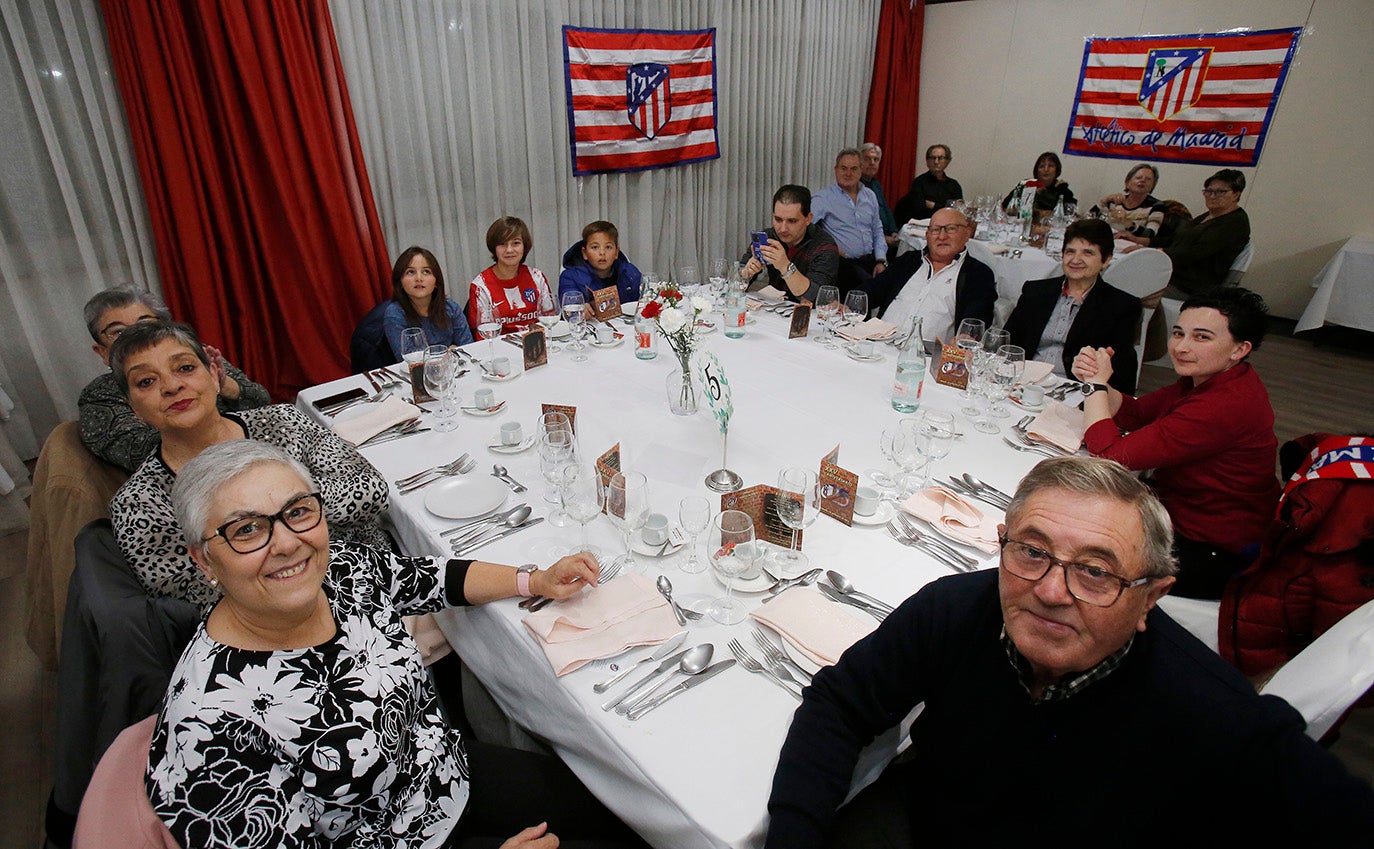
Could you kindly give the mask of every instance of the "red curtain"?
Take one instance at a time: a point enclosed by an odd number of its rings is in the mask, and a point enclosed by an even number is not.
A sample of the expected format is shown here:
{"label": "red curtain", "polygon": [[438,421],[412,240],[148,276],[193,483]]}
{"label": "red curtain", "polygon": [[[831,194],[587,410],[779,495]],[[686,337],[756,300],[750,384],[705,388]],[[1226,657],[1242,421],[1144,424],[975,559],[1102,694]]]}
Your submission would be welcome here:
{"label": "red curtain", "polygon": [[101,0],[116,75],[123,98],[153,227],[162,284],[170,309],[280,400],[290,400],[300,388],[348,374],[349,339],[356,322],[390,290],[388,258],[350,106],[326,0]]}
{"label": "red curtain", "polygon": [[880,14],[872,82],[866,119],[865,140],[878,144],[884,152],[879,179],[889,203],[893,204],[906,194],[918,161],[923,162],[923,152],[917,150],[917,130],[919,83],[925,0],[884,0]]}

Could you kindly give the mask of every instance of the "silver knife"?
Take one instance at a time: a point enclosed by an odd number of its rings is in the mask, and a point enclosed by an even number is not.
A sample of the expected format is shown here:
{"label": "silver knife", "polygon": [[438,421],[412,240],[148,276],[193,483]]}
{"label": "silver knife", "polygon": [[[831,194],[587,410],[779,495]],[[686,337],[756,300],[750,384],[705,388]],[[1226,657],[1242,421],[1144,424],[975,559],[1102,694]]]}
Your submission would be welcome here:
{"label": "silver knife", "polygon": [[459,547],[455,547],[453,551],[455,555],[466,554],[494,541],[516,532],[523,530],[538,524],[545,520],[541,517],[530,519],[514,528],[506,528],[494,534],[486,535]]}
{"label": "silver knife", "polygon": [[872,615],[880,621],[884,621],[886,617],[885,613],[872,606],[841,593],[829,586],[817,583],[817,588],[830,599],[837,602],[855,607]]}
{"label": "silver knife", "polygon": [[715,663],[696,675],[689,677],[661,695],[642,705],[638,706],[627,713],[628,719],[635,720],[669,700],[693,687],[697,686],[737,663],[736,659],[732,658]]}
{"label": "silver knife", "polygon": [[512,478],[507,474],[499,474],[492,472],[493,476],[504,482],[511,487],[512,491],[516,493],[524,492],[527,488]]}
{"label": "silver knife", "polygon": [[691,648],[680,650],[662,660],[656,668],[648,673],[627,690],[620,696],[608,701],[601,706],[604,711],[611,711],[628,697],[636,693],[661,673],[670,669],[677,665],[681,659]]}
{"label": "silver knife", "polygon": [[628,665],[622,670],[606,681],[595,684],[593,688],[596,693],[603,693],[622,679],[639,666],[647,662],[659,662],[678,648],[687,636],[687,631],[681,631],[662,644],[652,653]]}

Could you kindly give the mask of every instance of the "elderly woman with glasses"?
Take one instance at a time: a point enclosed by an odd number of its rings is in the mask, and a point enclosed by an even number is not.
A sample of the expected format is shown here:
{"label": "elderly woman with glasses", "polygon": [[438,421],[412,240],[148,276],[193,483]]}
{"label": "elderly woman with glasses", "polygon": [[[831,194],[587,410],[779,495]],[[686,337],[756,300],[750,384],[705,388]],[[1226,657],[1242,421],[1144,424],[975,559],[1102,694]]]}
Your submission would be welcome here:
{"label": "elderly woman with glasses", "polygon": [[[400,557],[353,543],[332,540],[320,487],[309,470],[281,448],[248,439],[209,446],[181,469],[171,495],[190,558],[222,597],[202,623],[175,668],[153,739],[145,785],[156,811],[182,847],[427,847],[487,845],[508,837],[503,847],[556,847],[551,828],[633,840],[628,831],[596,802],[556,760],[464,741],[448,724],[400,617],[450,606],[488,603],[524,593],[563,599],[598,580],[597,562],[586,553],[565,557],[546,570],[525,571],[487,562]],[[522,783],[538,792],[508,792]]]}
{"label": "elderly woman with glasses", "polygon": [[1235,169],[1221,169],[1206,180],[1202,194],[1207,211],[1193,218],[1190,224],[1180,228],[1165,251],[1173,262],[1173,273],[1163,295],[1169,297],[1182,298],[1225,283],[1231,265],[1250,240],[1250,227],[1247,212],[1239,205],[1246,183],[1243,173]]}

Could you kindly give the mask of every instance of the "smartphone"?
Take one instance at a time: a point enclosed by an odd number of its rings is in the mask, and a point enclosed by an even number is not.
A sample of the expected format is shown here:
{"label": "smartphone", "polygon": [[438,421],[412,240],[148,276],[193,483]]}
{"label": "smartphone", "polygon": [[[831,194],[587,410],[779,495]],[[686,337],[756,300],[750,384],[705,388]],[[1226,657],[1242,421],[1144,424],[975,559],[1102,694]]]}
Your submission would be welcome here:
{"label": "smartphone", "polygon": [[315,408],[322,412],[326,410],[366,396],[368,394],[361,388],[353,388],[340,393],[316,400],[312,403]]}
{"label": "smartphone", "polygon": [[761,263],[766,262],[761,252],[761,248],[767,244],[768,238],[766,231],[753,231],[751,245],[753,256]]}

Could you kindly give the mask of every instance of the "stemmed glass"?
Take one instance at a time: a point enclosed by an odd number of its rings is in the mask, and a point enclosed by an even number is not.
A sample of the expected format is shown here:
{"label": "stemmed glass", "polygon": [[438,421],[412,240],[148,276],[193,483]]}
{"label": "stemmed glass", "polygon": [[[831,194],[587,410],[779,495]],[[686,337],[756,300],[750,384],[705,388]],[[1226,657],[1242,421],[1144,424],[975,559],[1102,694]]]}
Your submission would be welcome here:
{"label": "stemmed glass", "polygon": [[[538,426],[537,439],[541,449],[547,443],[565,446],[572,455],[576,455],[576,438],[569,420],[565,414],[558,412],[550,412],[542,415]],[[547,503],[554,504],[559,503],[559,496],[555,482],[546,475],[553,487],[542,496]]]}
{"label": "stemmed glass", "polygon": [[546,289],[541,289],[539,295],[537,320],[544,329],[546,334],[546,346],[549,351],[556,352],[560,350],[547,335],[559,319],[559,310],[551,292]]}
{"label": "stemmed glass", "polygon": [[820,489],[815,472],[801,467],[788,467],[779,473],[777,485],[779,496],[776,503],[778,516],[782,523],[793,531],[789,551],[777,553],[774,559],[780,570],[779,577],[797,577],[805,570],[809,561],[806,555],[798,550],[798,532],[814,523],[820,512]]}
{"label": "stemmed glass", "polygon": [[733,579],[750,571],[759,553],[755,536],[753,522],[748,514],[735,510],[725,510],[713,518],[708,539],[708,548],[714,569],[721,575],[726,586],[726,595],[713,600],[708,613],[715,622],[727,625],[739,624],[745,617],[744,606],[733,597]]}
{"label": "stemmed glass", "polygon": [[894,477],[896,498],[904,498],[922,487],[925,482],[921,472],[928,464],[929,437],[924,433],[921,420],[915,417],[902,419],[895,427],[884,430],[881,435],[883,451],[899,472]]}
{"label": "stemmed glass", "polygon": [[680,570],[689,574],[696,574],[705,570],[707,564],[699,557],[698,538],[710,525],[712,514],[710,501],[706,497],[696,496],[688,496],[681,499],[679,507],[679,520],[683,530],[690,537],[690,551],[689,558],[679,565]]}
{"label": "stemmed glass", "polygon": [[428,344],[423,329],[416,327],[409,327],[402,330],[401,341],[401,350],[399,354],[402,360],[411,366],[423,362]]}
{"label": "stemmed glass", "polygon": [[869,304],[869,298],[866,292],[858,290],[851,290],[845,297],[842,317],[844,324],[855,325],[860,324],[868,320]]}
{"label": "stemmed glass", "polygon": [[600,557],[600,550],[587,542],[587,525],[601,513],[603,502],[603,493],[595,466],[588,462],[572,462],[562,466],[563,479],[561,485],[563,496],[563,508],[567,515],[582,527],[581,542],[577,550]]}
{"label": "stemmed glass", "polygon": [[634,570],[635,564],[631,543],[632,535],[642,528],[650,512],[647,478],[640,472],[618,472],[610,479],[606,489],[606,514],[622,533],[625,551],[621,559],[626,560],[621,569]]}
{"label": "stemmed glass", "polygon": [[990,410],[991,415],[1001,418],[1010,417],[1010,411],[1002,402],[1023,375],[1025,366],[1025,352],[1022,347],[1014,345],[1003,345],[997,350],[998,361],[992,375],[993,381],[992,386],[997,397]]}
{"label": "stemmed glass", "polygon": [[488,360],[494,359],[494,338],[501,333],[501,325],[497,320],[494,305],[490,303],[479,303],[478,311],[479,315],[479,322],[477,329],[480,337],[488,341]]}
{"label": "stemmed glass", "polygon": [[972,421],[976,430],[985,433],[997,433],[999,427],[989,419],[989,406],[991,402],[991,385],[993,381],[992,373],[1000,361],[998,350],[1009,342],[1009,333],[1003,329],[992,328],[984,332],[980,349],[974,352],[974,361],[976,365],[976,374],[971,372],[971,387],[976,376],[979,394],[984,397],[984,403],[980,405],[974,400],[972,414],[967,408],[963,411],[973,416]]}
{"label": "stemmed glass", "polygon": [[967,375],[965,407],[961,410],[968,415],[976,415],[977,411],[976,407],[975,362],[975,353],[979,350],[985,327],[984,322],[979,319],[965,318],[960,322],[953,341],[963,354]]}
{"label": "stemmed glass", "polygon": [[696,294],[700,284],[700,277],[697,267],[693,265],[680,267],[678,278],[678,286],[684,295],[689,297]]}
{"label": "stemmed glass", "polygon": [[451,394],[457,369],[457,359],[447,346],[435,345],[427,348],[424,355],[424,382],[426,391],[440,401],[440,407],[435,414],[434,429],[441,432],[452,432],[457,426],[456,410],[452,406]]}
{"label": "stemmed glass", "polygon": [[834,345],[830,336],[834,334],[830,323],[839,313],[841,306],[838,287],[833,285],[823,285],[819,287],[815,305],[815,313],[828,332],[817,334],[814,340],[828,346]]}
{"label": "stemmed glass", "polygon": [[585,297],[579,292],[566,292],[561,295],[561,304],[564,318],[571,324],[574,354],[572,360],[576,362],[582,362],[587,360],[582,337],[583,324],[585,319]]}
{"label": "stemmed glass", "polygon": [[936,410],[927,410],[921,414],[921,429],[928,440],[926,449],[928,458],[927,475],[933,479],[935,461],[948,455],[951,449],[955,431],[953,414]]}
{"label": "stemmed glass", "polygon": [[724,258],[715,258],[710,261],[708,279],[714,302],[719,303],[723,296],[730,267],[729,262]]}
{"label": "stemmed glass", "polygon": [[543,498],[551,503],[557,503],[561,506],[549,517],[549,524],[562,527],[566,524],[566,511],[561,505],[565,498],[562,489],[565,467],[577,460],[574,442],[570,432],[559,430],[541,432],[538,441],[538,449],[541,473],[546,481],[550,484],[552,499],[547,493]]}

